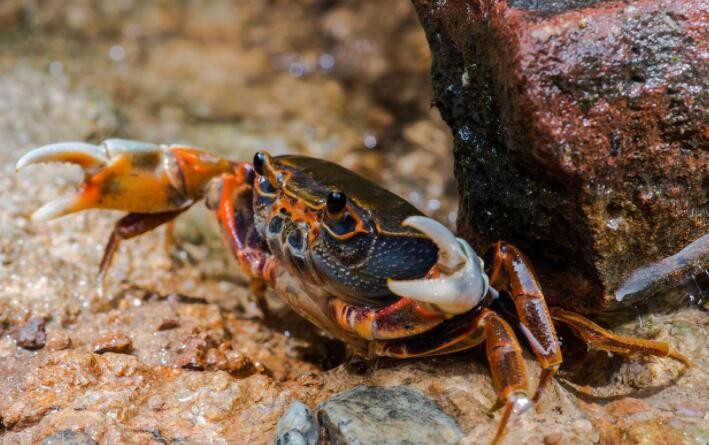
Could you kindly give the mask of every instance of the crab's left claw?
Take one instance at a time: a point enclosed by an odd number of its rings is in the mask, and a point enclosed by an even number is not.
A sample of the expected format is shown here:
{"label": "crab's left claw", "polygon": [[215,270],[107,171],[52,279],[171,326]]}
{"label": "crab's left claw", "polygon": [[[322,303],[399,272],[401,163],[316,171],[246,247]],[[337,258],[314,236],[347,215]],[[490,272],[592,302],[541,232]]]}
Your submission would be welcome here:
{"label": "crab's left claw", "polygon": [[435,305],[446,313],[453,315],[466,312],[478,305],[488,291],[489,280],[483,269],[483,262],[465,240],[455,237],[450,230],[435,220],[422,216],[412,216],[403,221],[403,225],[414,228],[427,235],[437,246],[439,250],[437,267],[441,272],[438,277],[409,280],[388,280],[388,288],[395,294]]}
{"label": "crab's left claw", "polygon": [[114,209],[137,213],[156,213],[176,211],[188,207],[203,196],[205,185],[211,178],[232,169],[232,165],[227,161],[197,149],[187,147],[159,145],[143,142],[109,138],[99,145],[76,142],[66,142],[47,145],[28,152],[17,162],[16,169],[21,169],[31,164],[53,162],[65,162],[79,165],[84,171],[84,182],[74,196],[57,199],[44,205],[31,216],[33,220],[47,220],[89,208]]}

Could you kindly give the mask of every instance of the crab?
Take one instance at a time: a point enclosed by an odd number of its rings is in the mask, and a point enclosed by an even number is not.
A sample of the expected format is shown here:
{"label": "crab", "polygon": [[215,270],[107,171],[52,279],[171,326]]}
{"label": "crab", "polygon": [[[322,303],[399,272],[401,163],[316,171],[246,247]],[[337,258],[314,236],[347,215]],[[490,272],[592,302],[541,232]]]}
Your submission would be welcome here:
{"label": "crab", "polygon": [[[556,307],[548,307],[531,263],[516,246],[500,241],[493,245],[482,260],[468,243],[400,197],[332,162],[298,155],[272,156],[264,151],[256,153],[252,162],[234,162],[193,147],[110,139],[98,145],[76,142],[52,144],[29,151],[17,163],[18,170],[34,163],[67,162],[79,165],[86,175],[76,195],[49,202],[31,215],[33,220],[43,221],[91,208],[122,210],[129,213],[115,223],[99,267],[99,283],[103,281],[119,243],[166,224],[202,199],[216,215],[227,246],[258,292],[269,286],[300,315],[366,357],[427,357],[461,351],[484,343],[493,383],[503,412],[492,443],[502,442],[510,419],[536,405],[563,360],[555,323],[564,324],[590,347],[627,355],[635,353],[672,358],[690,367],[690,360],[666,343],[614,334],[581,315]],[[522,348],[513,326],[522,334],[542,369],[535,391],[530,390]],[[515,311],[499,310],[507,302]]]}

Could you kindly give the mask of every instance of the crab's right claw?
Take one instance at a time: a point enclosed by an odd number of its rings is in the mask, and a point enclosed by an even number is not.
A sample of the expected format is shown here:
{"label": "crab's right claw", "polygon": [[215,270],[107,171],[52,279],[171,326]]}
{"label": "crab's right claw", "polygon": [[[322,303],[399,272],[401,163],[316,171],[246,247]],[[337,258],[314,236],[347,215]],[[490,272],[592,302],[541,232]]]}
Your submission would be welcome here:
{"label": "crab's right claw", "polygon": [[84,182],[74,196],[62,198],[47,203],[32,215],[32,220],[46,220],[91,208],[112,209],[140,213],[155,213],[173,211],[186,208],[203,195],[206,183],[213,177],[230,170],[233,166],[229,162],[200,150],[186,147],[157,145],[143,142],[115,139],[109,139],[98,145],[76,142],[66,142],[47,145],[28,152],[17,163],[18,170],[32,164],[52,162],[66,162],[78,165],[83,169],[85,175]]}
{"label": "crab's right claw", "polygon": [[403,221],[403,225],[414,228],[427,235],[437,246],[439,250],[437,266],[441,273],[437,278],[425,278],[409,280],[388,280],[388,288],[395,294],[435,305],[446,313],[453,315],[464,313],[478,305],[487,292],[489,285],[489,280],[483,269],[483,263],[466,241],[455,237],[449,229],[433,219],[421,216],[412,216]]}

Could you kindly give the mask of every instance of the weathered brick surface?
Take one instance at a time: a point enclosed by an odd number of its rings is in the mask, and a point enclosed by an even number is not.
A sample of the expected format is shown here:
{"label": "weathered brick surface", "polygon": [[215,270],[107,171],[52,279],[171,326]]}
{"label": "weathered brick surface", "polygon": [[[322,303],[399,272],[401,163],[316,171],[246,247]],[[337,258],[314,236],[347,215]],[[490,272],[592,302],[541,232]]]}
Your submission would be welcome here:
{"label": "weathered brick surface", "polygon": [[[432,49],[435,102],[454,133],[456,166],[461,202],[458,224],[460,233],[481,249],[494,239],[506,239],[522,247],[535,262],[550,299],[587,312],[614,309],[646,297],[642,292],[618,302],[613,294],[634,270],[674,254],[709,231],[709,4],[704,0],[642,0],[633,2],[568,0],[545,1],[413,0]],[[699,246],[705,254],[691,256],[667,284],[673,284],[708,265],[707,246]]]}

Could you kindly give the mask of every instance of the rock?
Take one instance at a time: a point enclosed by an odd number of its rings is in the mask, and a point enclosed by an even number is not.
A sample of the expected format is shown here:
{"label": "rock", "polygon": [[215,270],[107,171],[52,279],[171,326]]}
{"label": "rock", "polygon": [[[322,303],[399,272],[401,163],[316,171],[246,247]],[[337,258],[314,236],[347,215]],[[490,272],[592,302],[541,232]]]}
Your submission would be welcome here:
{"label": "rock", "polygon": [[191,336],[182,343],[179,348],[180,353],[177,357],[176,362],[177,366],[182,368],[194,370],[202,370],[206,367],[205,359],[205,355],[208,347],[206,339]]}
{"label": "rock", "polygon": [[162,319],[157,327],[156,331],[161,331],[173,329],[174,329],[180,326],[179,321],[172,318],[164,318],[166,319]]}
{"label": "rock", "polygon": [[558,432],[554,432],[544,436],[543,441],[544,445],[555,445],[561,443],[563,436],[562,434]]}
{"label": "rock", "polygon": [[45,330],[45,321],[40,317],[32,317],[19,327],[18,328],[15,336],[17,345],[25,349],[34,350],[44,348],[47,338]]}
{"label": "rock", "polygon": [[71,346],[71,338],[65,329],[57,329],[59,330],[50,331],[47,341],[46,346],[53,350],[61,350],[66,349]]}
{"label": "rock", "polygon": [[89,436],[81,432],[70,430],[62,430],[62,431],[47,437],[41,442],[41,445],[98,445],[98,443]]}
{"label": "rock", "polygon": [[[536,266],[551,301],[581,312],[599,312],[630,306],[659,290],[651,285],[642,286],[639,292],[616,299],[615,293],[635,270],[674,255],[709,231],[706,202],[709,170],[709,74],[706,5],[702,0],[642,0],[630,4],[595,0],[539,2],[512,0],[506,2],[413,0],[432,49],[435,103],[455,135],[456,176],[461,197],[458,225],[460,233],[482,251],[495,239],[506,239],[524,249]],[[663,288],[675,286],[709,266],[709,254],[705,253],[685,262],[674,262]]]}
{"label": "rock", "polygon": [[318,419],[330,441],[334,444],[345,444],[349,445],[362,444],[456,444],[464,435],[453,419],[441,411],[435,403],[418,391],[407,387],[375,387],[359,386],[350,391],[339,394],[318,406],[317,411]]}
{"label": "rock", "polygon": [[102,335],[94,344],[93,351],[94,353],[101,354],[108,352],[121,353],[128,353],[132,348],[132,339],[125,334],[119,332]]}
{"label": "rock", "polygon": [[277,424],[276,429],[276,436],[275,440],[277,445],[316,445],[319,437],[319,426],[316,418],[312,411],[304,404],[300,402],[293,402],[288,408]]}

